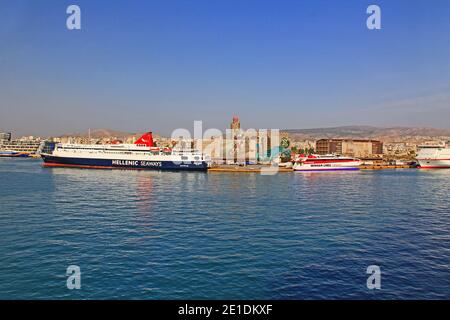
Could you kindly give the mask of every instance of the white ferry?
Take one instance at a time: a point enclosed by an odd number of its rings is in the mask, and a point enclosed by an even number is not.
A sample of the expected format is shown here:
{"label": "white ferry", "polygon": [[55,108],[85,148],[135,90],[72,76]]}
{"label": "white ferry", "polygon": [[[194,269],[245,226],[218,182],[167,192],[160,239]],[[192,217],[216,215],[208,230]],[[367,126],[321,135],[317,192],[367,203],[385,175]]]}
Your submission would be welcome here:
{"label": "white ferry", "polygon": [[70,167],[108,169],[116,168],[139,169],[170,170],[187,170],[206,171],[210,161],[201,153],[190,150],[177,150],[169,148],[163,148],[155,147],[153,142],[152,133],[148,131],[133,144],[88,145],[78,144],[61,144],[47,145],[40,153],[46,167]]}
{"label": "white ferry", "polygon": [[38,154],[39,150],[42,145],[42,141],[38,139],[21,139],[17,140],[0,140],[0,157],[27,157],[32,156]]}
{"label": "white ferry", "polygon": [[447,142],[447,144],[437,145],[422,145],[418,147],[419,150],[417,156],[417,160],[419,164],[420,168],[427,169],[433,169],[450,168],[450,142]]}
{"label": "white ferry", "polygon": [[331,154],[332,155],[311,155],[297,158],[295,163],[293,167],[294,171],[329,171],[352,170],[359,170],[359,166],[362,164],[361,160],[354,158]]}

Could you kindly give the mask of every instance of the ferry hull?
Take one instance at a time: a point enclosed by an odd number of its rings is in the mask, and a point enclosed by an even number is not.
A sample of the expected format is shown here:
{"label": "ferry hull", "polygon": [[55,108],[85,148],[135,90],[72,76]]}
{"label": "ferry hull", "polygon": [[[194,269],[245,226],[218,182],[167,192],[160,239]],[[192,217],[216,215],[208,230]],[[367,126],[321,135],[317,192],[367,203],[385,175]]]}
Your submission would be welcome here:
{"label": "ferry hull", "polygon": [[420,168],[423,169],[446,169],[450,168],[450,146],[433,146],[429,147],[425,146],[422,146],[418,154],[416,159],[418,160]]}
{"label": "ferry hull", "polygon": [[450,167],[450,159],[425,159],[423,160],[418,160],[420,168],[423,169],[449,169]]}
{"label": "ferry hull", "polygon": [[48,155],[42,155],[45,167],[70,167],[96,169],[131,169],[150,170],[193,171],[206,171],[208,167],[207,163],[203,161],[202,162],[186,163],[179,163],[171,161],[158,161],[136,160],[122,160],[106,159],[84,158],[60,157]]}

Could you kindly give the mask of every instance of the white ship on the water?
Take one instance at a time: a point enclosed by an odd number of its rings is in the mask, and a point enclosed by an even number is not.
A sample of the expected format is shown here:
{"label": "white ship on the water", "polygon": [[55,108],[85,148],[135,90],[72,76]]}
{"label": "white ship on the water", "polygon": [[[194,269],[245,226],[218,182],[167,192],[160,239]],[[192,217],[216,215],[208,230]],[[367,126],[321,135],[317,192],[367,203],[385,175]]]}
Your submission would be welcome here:
{"label": "white ship on the water", "polygon": [[209,159],[201,153],[191,150],[154,147],[152,132],[147,132],[133,144],[86,145],[84,144],[47,144],[43,149],[41,153],[44,162],[44,166],[51,167],[65,167],[96,168],[100,169],[109,168],[146,169],[161,170],[187,170],[206,171],[209,164]]}
{"label": "white ship on the water", "polygon": [[417,160],[419,164],[420,168],[427,169],[433,169],[450,168],[450,141],[445,144],[437,145],[422,145],[418,147],[419,150],[417,156]]}
{"label": "white ship on the water", "polygon": [[359,170],[359,166],[363,163],[359,159],[351,157],[347,157],[338,155],[331,154],[329,155],[311,155],[297,158],[293,168],[296,171],[328,171],[355,170]]}
{"label": "white ship on the water", "polygon": [[28,138],[24,138],[16,140],[11,140],[11,136],[10,133],[8,138],[0,140],[0,157],[27,157],[37,155],[43,143],[39,138],[34,138],[32,137]]}

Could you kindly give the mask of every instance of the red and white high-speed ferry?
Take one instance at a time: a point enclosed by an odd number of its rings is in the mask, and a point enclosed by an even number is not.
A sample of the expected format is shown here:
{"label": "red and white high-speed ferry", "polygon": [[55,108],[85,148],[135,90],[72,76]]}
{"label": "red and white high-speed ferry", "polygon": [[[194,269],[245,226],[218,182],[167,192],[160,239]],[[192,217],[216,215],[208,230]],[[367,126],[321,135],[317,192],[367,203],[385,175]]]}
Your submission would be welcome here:
{"label": "red and white high-speed ferry", "polygon": [[362,164],[361,160],[354,158],[331,154],[332,155],[311,155],[298,158],[293,168],[296,171],[327,171],[350,170],[359,170],[359,166]]}

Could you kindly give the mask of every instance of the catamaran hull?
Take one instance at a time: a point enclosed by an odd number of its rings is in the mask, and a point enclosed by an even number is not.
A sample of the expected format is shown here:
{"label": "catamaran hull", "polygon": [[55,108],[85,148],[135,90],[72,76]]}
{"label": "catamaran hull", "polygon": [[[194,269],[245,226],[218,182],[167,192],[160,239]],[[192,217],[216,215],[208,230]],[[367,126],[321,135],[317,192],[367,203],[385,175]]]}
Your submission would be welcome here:
{"label": "catamaran hull", "polygon": [[323,167],[317,168],[305,167],[297,166],[299,167],[294,167],[294,171],[310,172],[313,171],[354,171],[361,170],[357,167]]}
{"label": "catamaran hull", "polygon": [[71,167],[97,169],[125,169],[158,170],[168,170],[177,171],[181,170],[192,171],[206,171],[208,167],[208,163],[204,161],[183,163],[184,162],[162,161],[132,160],[97,159],[93,158],[82,158],[62,157],[47,155],[42,155],[45,167]]}
{"label": "catamaran hull", "polygon": [[323,160],[319,159],[312,161],[310,160],[306,162],[313,162],[311,163],[305,163],[295,164],[293,168],[295,172],[296,171],[355,171],[360,169],[361,161],[357,160],[351,160],[347,161],[330,159],[332,160]]}

